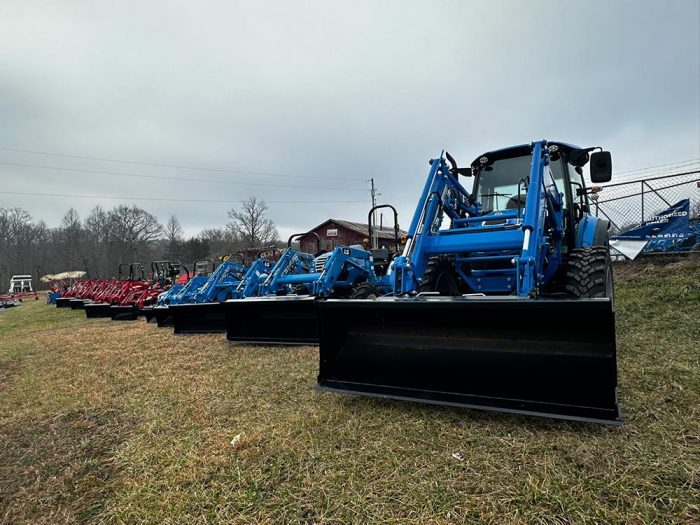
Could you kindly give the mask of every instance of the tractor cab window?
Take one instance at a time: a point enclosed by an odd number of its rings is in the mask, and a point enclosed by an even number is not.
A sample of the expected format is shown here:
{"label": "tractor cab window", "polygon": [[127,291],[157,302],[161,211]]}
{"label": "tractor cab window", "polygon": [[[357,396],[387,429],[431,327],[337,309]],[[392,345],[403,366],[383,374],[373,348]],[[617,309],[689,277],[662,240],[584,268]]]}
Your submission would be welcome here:
{"label": "tractor cab window", "polygon": [[[531,162],[531,156],[522,156],[497,160],[492,163],[481,168],[475,181],[475,192],[477,199],[481,204],[484,213],[524,207],[527,184],[526,181],[530,174]],[[520,202],[518,198],[518,188],[520,184]]]}

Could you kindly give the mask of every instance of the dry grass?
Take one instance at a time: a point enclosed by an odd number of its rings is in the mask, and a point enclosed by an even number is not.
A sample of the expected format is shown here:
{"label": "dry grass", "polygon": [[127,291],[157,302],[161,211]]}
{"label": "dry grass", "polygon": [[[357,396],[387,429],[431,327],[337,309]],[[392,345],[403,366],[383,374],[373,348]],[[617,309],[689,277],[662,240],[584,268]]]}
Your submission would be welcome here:
{"label": "dry grass", "polygon": [[500,415],[318,393],[313,390],[318,354],[314,348],[258,348],[229,346],[221,336],[176,336],[143,322],[86,321],[83,314],[32,303],[0,314],[0,523],[517,523],[693,523],[700,515],[700,392],[697,313],[700,301],[700,266],[681,264],[662,269],[651,267],[628,273],[618,285],[618,337],[621,403],[627,423],[619,428]]}

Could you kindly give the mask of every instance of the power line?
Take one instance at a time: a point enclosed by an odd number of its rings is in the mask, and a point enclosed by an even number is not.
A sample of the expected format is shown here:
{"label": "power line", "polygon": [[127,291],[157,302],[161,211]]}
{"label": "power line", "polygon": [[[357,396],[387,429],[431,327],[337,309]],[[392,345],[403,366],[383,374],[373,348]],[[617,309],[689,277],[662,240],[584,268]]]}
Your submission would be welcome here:
{"label": "power line", "polygon": [[72,172],[127,177],[163,180],[167,180],[202,183],[210,183],[249,186],[275,187],[289,189],[296,188],[300,188],[320,190],[357,191],[366,191],[366,189],[335,187],[304,186],[268,183],[227,181],[211,179],[202,179],[135,174],[120,172],[103,171],[86,169],[70,168],[54,166],[28,164],[22,163],[15,163],[0,161],[0,165],[16,167],[23,167]]}
{"label": "power line", "polygon": [[[108,158],[83,155],[49,152],[27,149],[0,147],[0,150],[7,151],[49,156],[89,160],[156,167],[161,167],[175,169],[181,169],[210,172],[237,174],[242,174],[273,177],[292,178],[317,179],[328,180],[328,177],[304,175],[286,174],[271,172],[218,168],[210,168],[195,166],[150,162]],[[361,178],[347,177],[334,177],[335,180],[342,180],[365,181]]]}
{"label": "power line", "polygon": [[700,164],[692,165],[686,166],[672,170],[651,171],[644,173],[639,173],[625,177],[613,177],[614,183],[610,184],[606,183],[605,187],[618,184],[629,184],[646,180],[652,180],[660,178],[666,178],[685,175],[689,173],[694,173],[700,170]]}
{"label": "power line", "polygon": [[681,161],[653,166],[620,172],[616,173],[619,175],[638,172],[643,171],[653,170],[659,168],[664,168],[681,164],[696,163],[700,162],[700,158],[690,159]]}
{"label": "power line", "polygon": [[693,167],[700,166],[700,159],[692,159],[683,161],[644,168],[614,173],[615,180],[629,180],[644,176],[644,177],[671,173],[677,170],[686,170]]}
{"label": "power line", "polygon": [[[117,200],[150,201],[175,202],[202,203],[224,203],[228,204],[245,202],[245,200],[223,200],[201,199],[164,198],[150,197],[120,197],[110,196],[51,193],[0,191],[0,194],[15,195],[57,197],[102,199]],[[333,204],[342,203],[364,203],[364,200],[286,200],[272,201],[264,200],[269,204],[324,204],[329,203]]]}

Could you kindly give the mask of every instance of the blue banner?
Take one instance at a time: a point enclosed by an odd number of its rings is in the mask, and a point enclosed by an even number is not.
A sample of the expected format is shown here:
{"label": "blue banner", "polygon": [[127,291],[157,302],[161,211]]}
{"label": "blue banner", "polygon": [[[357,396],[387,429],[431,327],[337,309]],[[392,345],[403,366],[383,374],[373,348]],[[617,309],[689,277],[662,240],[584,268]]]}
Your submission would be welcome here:
{"label": "blue banner", "polygon": [[653,240],[686,239],[691,235],[689,224],[689,199],[684,199],[646,221],[639,226],[610,238],[617,240]]}

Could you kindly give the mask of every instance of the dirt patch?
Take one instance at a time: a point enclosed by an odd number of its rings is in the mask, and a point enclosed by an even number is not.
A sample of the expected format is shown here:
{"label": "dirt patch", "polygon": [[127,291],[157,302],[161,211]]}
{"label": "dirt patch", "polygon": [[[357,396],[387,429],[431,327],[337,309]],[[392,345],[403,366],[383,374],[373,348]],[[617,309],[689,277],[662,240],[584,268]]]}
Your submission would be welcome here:
{"label": "dirt patch", "polygon": [[0,430],[0,523],[7,524],[23,521],[34,523],[86,523],[99,514],[113,489],[115,450],[125,439],[133,425],[121,412],[113,409],[83,409],[48,418],[19,421]]}

